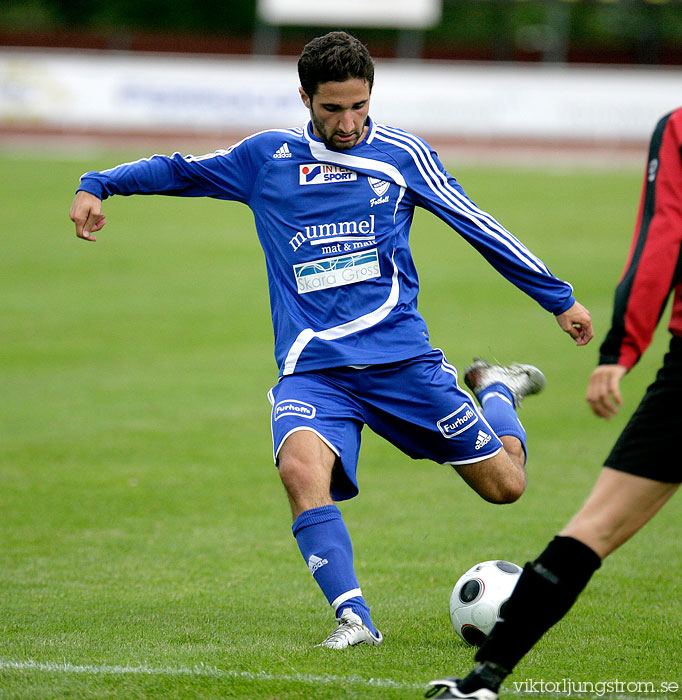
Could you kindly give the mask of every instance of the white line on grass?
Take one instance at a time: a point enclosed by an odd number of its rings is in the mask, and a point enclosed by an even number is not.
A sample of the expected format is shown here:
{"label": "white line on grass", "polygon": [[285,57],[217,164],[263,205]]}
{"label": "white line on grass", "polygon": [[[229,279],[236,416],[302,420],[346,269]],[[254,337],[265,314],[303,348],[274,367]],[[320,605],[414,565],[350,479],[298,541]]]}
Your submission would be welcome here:
{"label": "white line on grass", "polygon": [[336,676],[329,674],[306,674],[302,673],[280,674],[261,671],[257,672],[241,671],[202,665],[190,667],[161,667],[102,665],[78,665],[65,662],[40,662],[32,660],[19,661],[0,659],[0,670],[34,670],[57,673],[69,673],[99,675],[126,675],[195,676],[208,676],[218,678],[237,678],[245,680],[295,682],[310,684],[335,685],[355,685],[402,689],[421,689],[425,687],[425,683],[416,684],[378,678],[364,678],[356,676]]}
{"label": "white line on grass", "polygon": [[[0,670],[34,670],[55,673],[69,673],[99,675],[126,675],[193,676],[240,679],[251,681],[297,682],[306,684],[329,685],[354,685],[385,688],[424,690],[427,683],[410,683],[378,678],[364,678],[356,676],[337,676],[330,674],[280,674],[261,671],[253,672],[219,668],[202,664],[191,667],[163,667],[104,665],[79,665],[66,662],[40,662],[32,660],[19,661],[0,658]],[[649,696],[645,693],[634,695],[615,693],[599,694],[599,700],[646,700]],[[505,695],[524,697],[532,697],[534,693],[525,693],[518,689],[505,689]],[[566,692],[543,692],[541,696],[548,697],[567,698]],[[595,694],[576,692],[570,697],[595,698]],[[658,695],[656,700],[663,700],[668,695]]]}

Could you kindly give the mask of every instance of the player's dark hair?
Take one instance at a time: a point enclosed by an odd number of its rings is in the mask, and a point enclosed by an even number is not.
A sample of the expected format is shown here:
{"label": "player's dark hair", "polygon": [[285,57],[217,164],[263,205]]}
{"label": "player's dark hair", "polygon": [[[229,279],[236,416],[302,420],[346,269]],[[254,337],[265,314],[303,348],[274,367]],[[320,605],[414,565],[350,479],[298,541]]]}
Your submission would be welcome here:
{"label": "player's dark hair", "polygon": [[320,83],[335,81],[339,82],[356,78],[367,81],[371,92],[374,78],[374,66],[373,61],[367,49],[357,38],[343,31],[334,31],[312,40],[305,46],[298,60],[298,71],[301,87],[311,100]]}

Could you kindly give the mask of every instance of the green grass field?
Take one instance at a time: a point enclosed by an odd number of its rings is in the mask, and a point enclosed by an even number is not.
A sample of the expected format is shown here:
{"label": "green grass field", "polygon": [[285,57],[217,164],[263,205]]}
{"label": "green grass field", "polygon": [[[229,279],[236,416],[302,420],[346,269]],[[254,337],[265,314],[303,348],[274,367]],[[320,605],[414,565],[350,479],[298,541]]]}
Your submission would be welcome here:
{"label": "green grass field", "polygon": [[[449,594],[460,573],[479,561],[500,557],[522,564],[537,553],[583,501],[611,444],[658,367],[667,344],[665,328],[625,384],[624,413],[609,423],[592,418],[582,397],[610,316],[613,289],[623,266],[635,218],[641,170],[564,172],[450,166],[471,196],[521,238],[559,276],[574,283],[577,297],[591,309],[598,337],[590,347],[577,349],[550,316],[500,277],[441,222],[427,214],[416,216],[412,241],[422,285],[421,306],[435,343],[460,370],[476,355],[540,365],[549,379],[544,395],[526,400],[521,413],[530,437],[529,488],[519,503],[501,507],[483,503],[448,467],[413,461],[366,430],[359,469],[361,496],[341,506],[354,541],[358,577],[386,640],[384,646],[336,652],[314,648],[333,628],[333,615],[303,562],[291,533],[288,505],[272,463],[267,392],[276,379],[264,266],[249,210],[239,204],[157,197],[115,198],[105,204],[109,222],[94,245],[77,240],[67,214],[80,173],[124,161],[132,154],[102,154],[77,161],[6,152],[0,159],[1,344],[0,353],[0,699],[84,699],[396,700],[422,697],[424,684],[433,677],[469,670],[473,651],[457,640],[448,617]],[[521,663],[505,687],[511,697],[560,697],[514,689],[513,680],[654,683],[681,682],[682,600],[679,504],[675,499],[647,528],[607,561],[570,614]],[[680,696],[631,690],[606,695],[626,700]]]}

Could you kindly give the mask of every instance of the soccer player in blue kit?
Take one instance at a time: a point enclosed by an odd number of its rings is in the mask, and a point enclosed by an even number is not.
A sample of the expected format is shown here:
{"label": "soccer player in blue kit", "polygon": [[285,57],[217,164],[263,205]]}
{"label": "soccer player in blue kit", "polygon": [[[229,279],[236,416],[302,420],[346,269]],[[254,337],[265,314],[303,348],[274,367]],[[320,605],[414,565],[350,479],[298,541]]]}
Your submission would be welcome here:
{"label": "soccer player in blue kit", "polygon": [[464,377],[481,407],[458,384],[458,373],[441,352],[430,345],[427,326],[417,310],[418,279],[408,242],[414,209],[419,205],[441,218],[483,255],[506,278],[537,301],[580,346],[589,342],[593,335],[589,312],[572,297],[572,286],[552,275],[545,265],[499,223],[471,201],[424,140],[399,129],[375,123],[368,115],[375,68],[365,45],[346,32],[331,32],[308,43],[299,58],[300,96],[311,117],[303,128],[273,129],[254,134],[227,149],[203,156],[158,156],[83,175],[70,213],[78,237],[91,242],[105,223],[101,200],[113,195],[150,194],[209,197],[246,203],[254,213],[256,229],[266,260],[279,381],[269,394],[275,460],[291,506],[294,536],[312,574],[336,614],[337,626],[320,646],[338,649],[363,643],[377,645],[384,639],[374,624],[354,571],[351,540],[336,502],[358,495],[356,471],[362,429],[365,424],[410,456],[452,465],[468,485],[489,502],[505,503],[517,500],[525,489],[526,436],[515,409],[524,396],[541,390],[545,378],[535,366],[516,364],[503,368],[478,359]]}

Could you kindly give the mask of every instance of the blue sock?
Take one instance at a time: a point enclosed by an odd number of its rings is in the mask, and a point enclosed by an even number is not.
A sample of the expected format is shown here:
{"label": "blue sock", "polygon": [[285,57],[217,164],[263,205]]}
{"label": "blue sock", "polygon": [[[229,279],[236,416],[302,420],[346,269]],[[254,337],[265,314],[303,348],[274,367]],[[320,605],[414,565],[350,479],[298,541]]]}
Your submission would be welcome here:
{"label": "blue sock", "polygon": [[513,395],[507,386],[499,382],[490,385],[477,394],[477,398],[482,408],[486,420],[498,436],[509,435],[516,437],[520,440],[527,457],[526,433],[520,421],[515,408]]}
{"label": "blue sock", "polygon": [[326,505],[303,512],[297,517],[292,526],[292,530],[304,559],[317,583],[338,617],[344,609],[350,608],[361,617],[365,625],[376,635],[376,629],[371,621],[370,610],[362,595],[354,569],[352,543],[340,511],[335,505]]}

